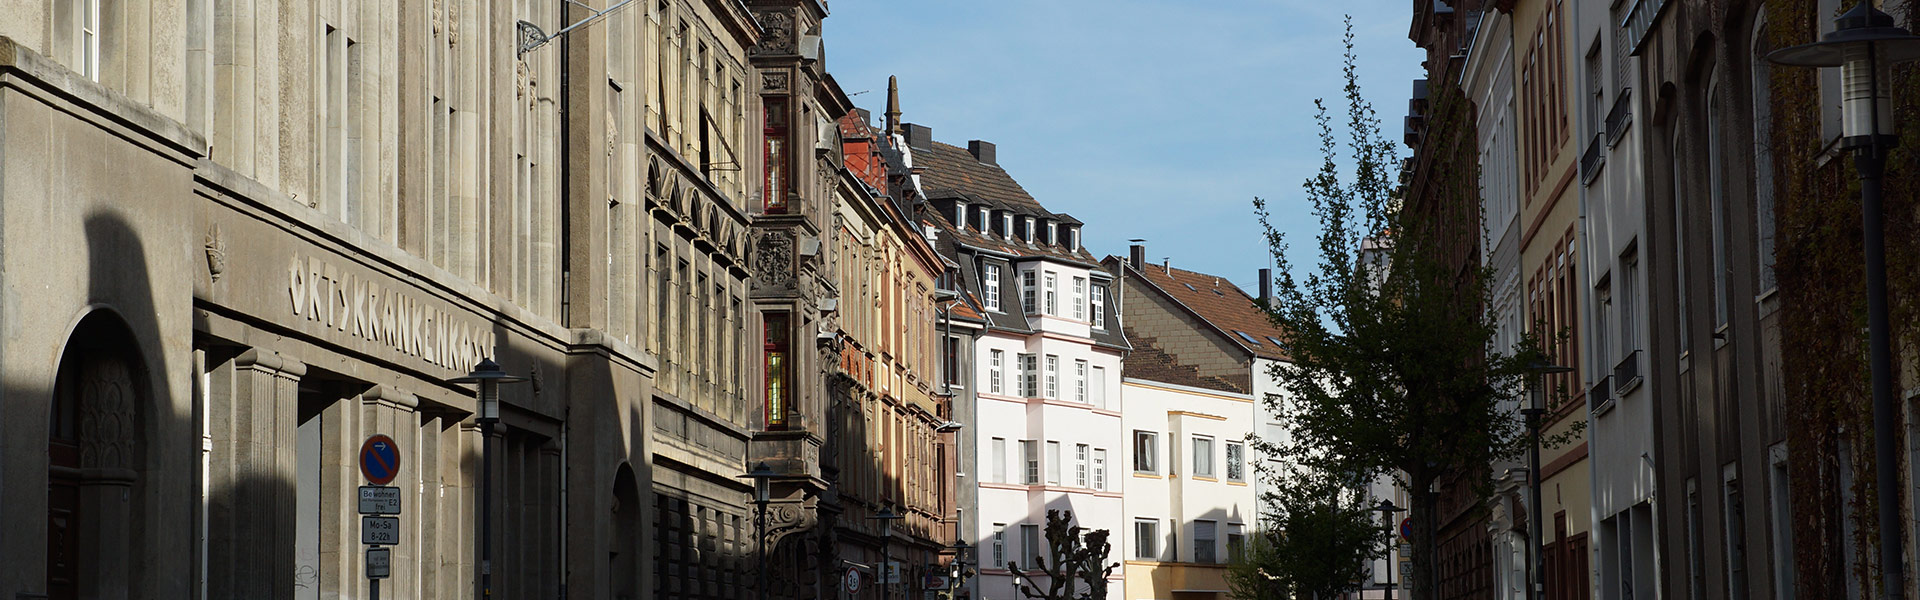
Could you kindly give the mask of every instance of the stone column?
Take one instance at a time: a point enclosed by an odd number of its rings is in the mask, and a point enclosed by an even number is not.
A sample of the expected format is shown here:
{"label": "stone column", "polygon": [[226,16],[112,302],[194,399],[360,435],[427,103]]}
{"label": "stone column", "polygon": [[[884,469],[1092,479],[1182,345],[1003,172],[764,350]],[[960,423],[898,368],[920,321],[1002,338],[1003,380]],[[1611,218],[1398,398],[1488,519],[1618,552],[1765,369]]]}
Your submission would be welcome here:
{"label": "stone column", "polygon": [[208,411],[213,448],[209,470],[208,597],[285,597],[298,585],[294,552],[296,487],[295,458],[299,379],[307,372],[304,364],[270,351],[252,348],[214,369]]}

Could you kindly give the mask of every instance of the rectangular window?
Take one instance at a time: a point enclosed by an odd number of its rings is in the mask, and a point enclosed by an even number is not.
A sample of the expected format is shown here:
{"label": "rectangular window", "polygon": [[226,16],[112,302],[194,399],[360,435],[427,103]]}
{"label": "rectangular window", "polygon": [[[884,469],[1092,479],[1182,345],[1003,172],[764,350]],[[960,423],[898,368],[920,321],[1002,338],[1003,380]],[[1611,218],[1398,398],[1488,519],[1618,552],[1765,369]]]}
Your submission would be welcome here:
{"label": "rectangular window", "polygon": [[1242,524],[1230,522],[1227,526],[1228,531],[1226,535],[1228,562],[1238,562],[1243,559],[1245,550],[1245,538]]}
{"label": "rectangular window", "polygon": [[80,0],[78,10],[79,14],[80,44],[79,71],[82,76],[91,81],[99,81],[100,39],[100,0]]}
{"label": "rectangular window", "polygon": [[1158,538],[1158,521],[1151,519],[1135,519],[1135,540],[1136,544],[1135,558],[1142,560],[1158,560],[1157,546]]}
{"label": "rectangular window", "polygon": [[[1773,575],[1777,598],[1789,600],[1793,599],[1794,563],[1791,503],[1787,464],[1787,449],[1783,441],[1769,449],[1770,524],[1773,530]],[[1910,466],[1920,467],[1910,459]],[[1920,498],[1910,494],[1909,498]]]}
{"label": "rectangular window", "polygon": [[1051,485],[1056,485],[1060,483],[1061,469],[1061,444],[1057,441],[1046,441],[1046,484]]}
{"label": "rectangular window", "polygon": [[764,134],[764,211],[769,214],[782,214],[786,212],[789,183],[786,143],[788,130],[785,98],[768,97],[763,100]]}
{"label": "rectangular window", "polygon": [[1157,434],[1153,432],[1135,430],[1134,435],[1134,471],[1140,473],[1157,473],[1156,458],[1157,458],[1156,445]]}
{"label": "rectangular window", "polygon": [[1000,300],[1000,266],[989,264],[983,266],[983,278],[982,289],[984,297],[984,303],[987,310],[998,312],[1002,310]]}
{"label": "rectangular window", "polygon": [[1051,272],[1045,273],[1044,288],[1045,297],[1044,314],[1051,316],[1056,316],[1059,314],[1057,306],[1057,299],[1056,278],[1055,274]]}
{"label": "rectangular window", "polygon": [[1040,467],[1039,442],[1035,440],[1021,440],[1021,445],[1024,474],[1023,482],[1029,485],[1040,484]]}
{"label": "rectangular window", "polygon": [[997,483],[1006,483],[1007,439],[996,437],[991,439],[991,449],[990,482]]}
{"label": "rectangular window", "polygon": [[1027,569],[1035,569],[1037,565],[1036,559],[1044,554],[1045,549],[1042,545],[1043,539],[1040,535],[1039,526],[1035,524],[1022,524],[1021,529],[1024,557],[1021,565]]}
{"label": "rectangular window", "polygon": [[1106,377],[1106,368],[1094,365],[1091,369],[1090,380],[1090,393],[1091,403],[1097,408],[1107,408],[1105,389]]}
{"label": "rectangular window", "polygon": [[1023,396],[1029,398],[1039,397],[1038,357],[1034,354],[1020,354],[1018,358],[1020,362],[1021,391]]}
{"label": "rectangular window", "polygon": [[1741,482],[1738,476],[1737,463],[1729,463],[1723,467],[1722,519],[1723,523],[1723,548],[1726,565],[1726,588],[1732,598],[1748,598],[1744,528],[1744,506]]}
{"label": "rectangular window", "polygon": [[1021,272],[1022,298],[1022,307],[1025,314],[1034,314],[1036,309],[1037,273],[1030,269]]}
{"label": "rectangular window", "polygon": [[1075,401],[1085,403],[1089,400],[1087,390],[1088,363],[1085,359],[1075,360],[1075,370],[1074,374],[1075,380]]}
{"label": "rectangular window", "polygon": [[1074,306],[1073,313],[1075,319],[1082,320],[1086,320],[1086,291],[1087,279],[1082,277],[1074,277],[1072,283],[1072,293],[1071,300]]}
{"label": "rectangular window", "polygon": [[1093,455],[1093,489],[1106,491],[1107,457],[1107,453],[1106,449],[1095,449]]}
{"label": "rectangular window", "polygon": [[1045,369],[1045,398],[1052,400],[1058,400],[1058,366],[1059,360],[1057,355],[1046,355]]}
{"label": "rectangular window", "polygon": [[1003,393],[1003,375],[1004,351],[995,349],[990,351],[990,361],[988,378],[989,380],[989,391],[995,394],[999,394]]}
{"label": "rectangular window", "polygon": [[1088,487],[1090,449],[1089,445],[1083,444],[1077,444],[1075,454],[1075,483],[1076,487],[1084,488]]}
{"label": "rectangular window", "polygon": [[656,318],[653,328],[656,337],[656,347],[661,358],[670,360],[674,336],[670,334],[672,287],[673,283],[672,271],[669,267],[670,257],[668,248],[663,245],[657,246],[654,265],[656,277],[656,298],[655,302]]}
{"label": "rectangular window", "polygon": [[1105,320],[1104,309],[1106,288],[1101,286],[1094,286],[1091,291],[1091,323],[1093,328],[1098,329],[1105,329],[1106,325]]}
{"label": "rectangular window", "polygon": [[764,380],[766,403],[764,416],[767,430],[783,429],[787,423],[787,416],[790,411],[789,334],[789,318],[786,312],[770,312],[765,315],[763,326]]}
{"label": "rectangular window", "polygon": [[1214,441],[1211,437],[1195,436],[1193,440],[1193,475],[1197,477],[1214,477],[1213,454],[1213,447]]}
{"label": "rectangular window", "polygon": [[[1728,276],[1730,268],[1726,238],[1724,196],[1723,186],[1720,180],[1723,161],[1718,143],[1707,143],[1708,157],[1708,172],[1706,176],[1709,192],[1709,209],[1712,257],[1715,328],[1724,328],[1729,322]],[[1707,106],[1706,124],[1707,140],[1717,140],[1721,125],[1717,103],[1709,102]],[[1707,98],[1713,98],[1718,85],[1709,85]]]}
{"label": "rectangular window", "polygon": [[1004,568],[1006,564],[1006,547],[1005,534],[1006,524],[1002,523],[993,523],[992,546],[992,559],[991,566],[998,568]]}
{"label": "rectangular window", "polygon": [[1226,442],[1226,478],[1231,481],[1245,481],[1245,447],[1242,442]]}
{"label": "rectangular window", "polygon": [[1208,564],[1217,562],[1216,549],[1217,541],[1216,522],[1211,520],[1194,520],[1193,551],[1194,562]]}
{"label": "rectangular window", "polygon": [[950,336],[945,339],[945,380],[949,388],[965,388],[962,377],[962,349],[961,338],[954,336]]}

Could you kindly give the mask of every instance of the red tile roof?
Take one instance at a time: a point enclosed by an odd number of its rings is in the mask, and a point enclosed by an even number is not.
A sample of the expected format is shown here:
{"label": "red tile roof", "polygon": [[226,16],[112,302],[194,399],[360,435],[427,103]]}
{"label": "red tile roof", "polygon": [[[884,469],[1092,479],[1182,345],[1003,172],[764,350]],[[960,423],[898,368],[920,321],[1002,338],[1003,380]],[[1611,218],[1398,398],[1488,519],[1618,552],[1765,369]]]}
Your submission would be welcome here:
{"label": "red tile roof", "polygon": [[[1144,270],[1128,269],[1128,276],[1140,276],[1152,287],[1184,306],[1198,317],[1217,328],[1232,341],[1263,358],[1287,361],[1288,356],[1275,340],[1287,340],[1286,334],[1269,320],[1265,312],[1256,305],[1255,299],[1224,278],[1160,265],[1147,265]],[[1108,257],[1112,261],[1121,261],[1116,257]]]}

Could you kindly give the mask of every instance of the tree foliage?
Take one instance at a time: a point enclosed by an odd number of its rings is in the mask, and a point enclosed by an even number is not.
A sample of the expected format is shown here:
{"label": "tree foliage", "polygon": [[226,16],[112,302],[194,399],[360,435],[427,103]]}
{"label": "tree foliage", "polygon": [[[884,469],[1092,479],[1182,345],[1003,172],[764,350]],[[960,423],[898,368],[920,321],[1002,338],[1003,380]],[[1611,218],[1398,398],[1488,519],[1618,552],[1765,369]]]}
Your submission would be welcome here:
{"label": "tree foliage", "polygon": [[1106,563],[1111,547],[1109,542],[1110,532],[1104,529],[1088,531],[1073,524],[1072,512],[1049,508],[1045,533],[1049,551],[1046,557],[1035,557],[1035,564],[1023,570],[1017,562],[1010,561],[1007,566],[1014,576],[1016,588],[1024,598],[1046,600],[1104,600],[1107,595],[1107,578],[1120,563]]}
{"label": "tree foliage", "polygon": [[[1542,358],[1534,341],[1523,341],[1518,352],[1504,353],[1494,346],[1496,324],[1485,310],[1490,273],[1472,253],[1480,234],[1478,175],[1471,151],[1458,157],[1458,145],[1427,139],[1437,157],[1428,157],[1404,198],[1398,191],[1400,167],[1394,142],[1382,136],[1376,114],[1361,94],[1349,20],[1344,59],[1344,160],[1352,174],[1342,174],[1341,142],[1324,102],[1315,101],[1323,165],[1302,187],[1319,224],[1317,266],[1305,271],[1287,261],[1285,237],[1271,224],[1265,201],[1254,201],[1277,267],[1274,296],[1265,307],[1273,323],[1290,334],[1286,349],[1292,361],[1278,364],[1272,373],[1286,393],[1268,409],[1286,416],[1290,440],[1261,442],[1264,450],[1288,459],[1309,472],[1337,474],[1363,481],[1385,474],[1408,490],[1428,490],[1444,473],[1480,473],[1493,459],[1513,456],[1523,447],[1519,417],[1503,407],[1501,400],[1521,397],[1527,364]],[[1472,134],[1464,96],[1444,83],[1436,85],[1430,131]],[[1429,494],[1415,494],[1414,517],[1422,547],[1415,552],[1416,586],[1423,588],[1432,581],[1433,499]]]}
{"label": "tree foliage", "polygon": [[1289,600],[1315,598],[1335,598],[1358,589],[1370,572],[1368,561],[1385,556],[1386,529],[1375,521],[1369,500],[1358,485],[1295,471],[1280,479],[1287,482],[1262,499],[1269,509],[1261,530],[1251,537],[1246,548],[1233,561],[1227,574],[1232,597],[1240,600]]}

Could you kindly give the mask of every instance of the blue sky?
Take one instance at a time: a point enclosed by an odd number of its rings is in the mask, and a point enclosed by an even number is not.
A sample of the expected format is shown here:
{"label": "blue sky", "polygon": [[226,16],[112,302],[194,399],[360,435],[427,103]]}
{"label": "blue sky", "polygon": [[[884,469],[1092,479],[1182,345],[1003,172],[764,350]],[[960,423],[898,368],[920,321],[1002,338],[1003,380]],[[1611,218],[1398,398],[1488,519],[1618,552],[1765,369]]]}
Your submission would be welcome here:
{"label": "blue sky", "polygon": [[1353,14],[1362,89],[1381,115],[1384,132],[1397,139],[1412,79],[1420,76],[1421,54],[1407,38],[1410,4],[1405,0],[1310,2],[1296,0],[831,0],[825,31],[827,68],[860,106],[883,113],[887,76],[899,76],[904,120],[930,126],[936,140],[962,146],[974,138],[996,143],[999,163],[1047,208],[1085,221],[1084,242],[1095,255],[1125,255],[1129,238],[1145,238],[1149,262],[1170,258],[1174,266],[1223,276],[1254,293],[1259,269],[1270,262],[1250,208],[1253,196],[1265,197],[1291,243],[1295,262],[1308,261],[1317,224],[1302,199],[1301,183],[1319,167],[1312,114],[1313,98],[1339,99],[1342,15]]}

